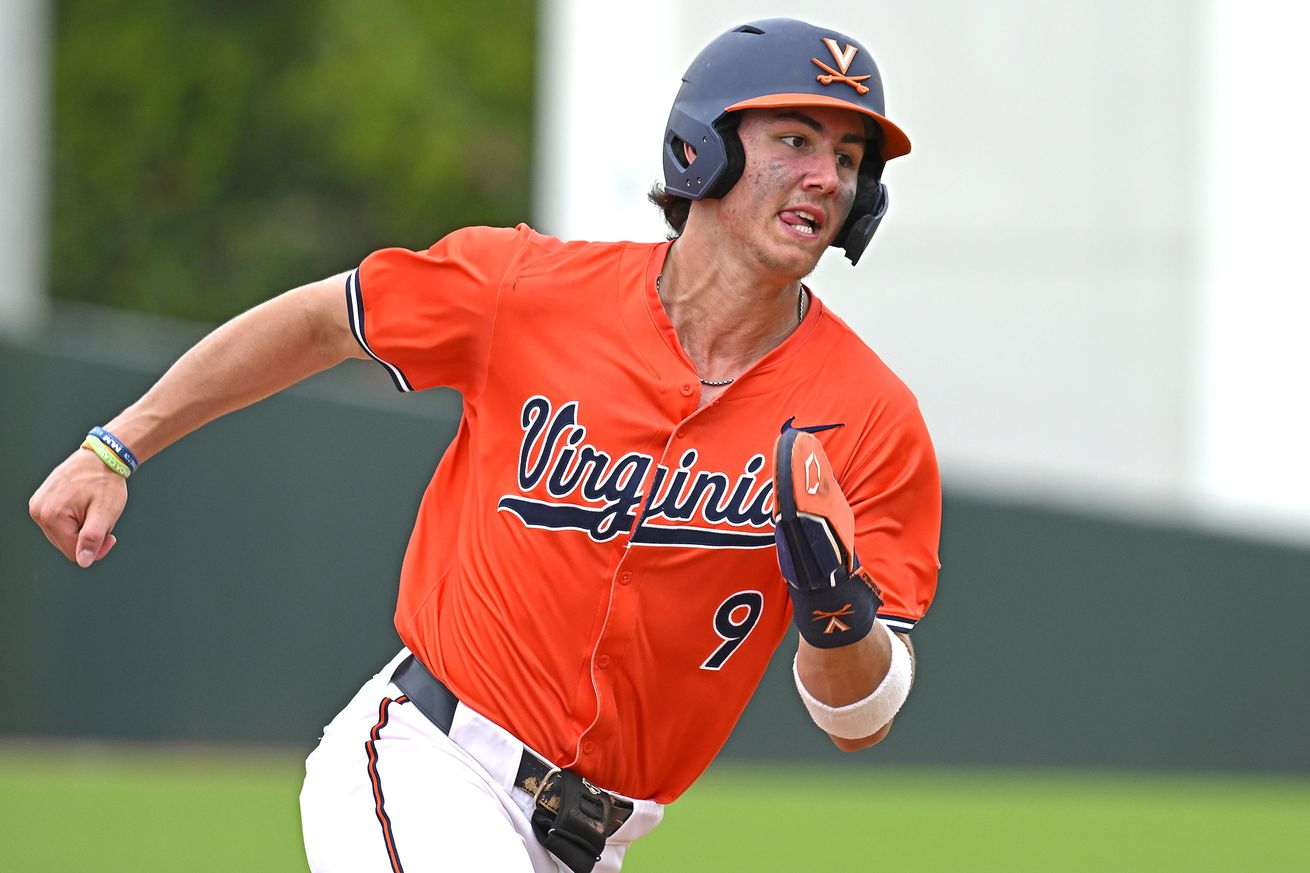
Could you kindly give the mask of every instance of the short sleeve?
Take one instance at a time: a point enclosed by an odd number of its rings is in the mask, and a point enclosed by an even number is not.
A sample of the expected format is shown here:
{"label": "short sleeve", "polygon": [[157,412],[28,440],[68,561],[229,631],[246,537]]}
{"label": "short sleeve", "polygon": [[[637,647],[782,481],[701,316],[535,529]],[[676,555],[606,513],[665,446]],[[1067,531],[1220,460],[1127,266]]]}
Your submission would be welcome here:
{"label": "short sleeve", "polygon": [[935,595],[939,566],[938,554],[941,519],[941,486],[935,453],[918,405],[911,407],[892,427],[857,454],[843,484],[856,519],[856,550],[861,562],[881,590],[884,603],[877,616],[895,631],[908,633],[925,614]]}
{"label": "short sleeve", "polygon": [[468,395],[477,393],[484,381],[501,284],[524,248],[530,231],[522,225],[513,229],[477,227],[455,231],[421,253],[395,247],[374,252],[348,277],[346,292],[351,329],[363,349],[387,370],[399,390],[408,391],[437,386],[452,387]]}

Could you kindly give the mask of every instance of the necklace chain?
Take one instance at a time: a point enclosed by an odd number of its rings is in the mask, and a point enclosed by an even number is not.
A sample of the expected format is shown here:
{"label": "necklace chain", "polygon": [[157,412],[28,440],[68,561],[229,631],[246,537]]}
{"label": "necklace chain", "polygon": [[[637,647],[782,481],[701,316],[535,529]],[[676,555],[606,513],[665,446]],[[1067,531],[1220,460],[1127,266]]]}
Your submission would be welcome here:
{"label": "necklace chain", "polygon": [[[803,322],[808,309],[808,295],[807,290],[802,284],[798,298],[798,323]],[[722,380],[709,380],[697,376],[702,385],[709,387],[722,387],[731,384],[735,381],[735,377]],[[657,275],[656,284],[657,292],[661,290],[662,274]]]}

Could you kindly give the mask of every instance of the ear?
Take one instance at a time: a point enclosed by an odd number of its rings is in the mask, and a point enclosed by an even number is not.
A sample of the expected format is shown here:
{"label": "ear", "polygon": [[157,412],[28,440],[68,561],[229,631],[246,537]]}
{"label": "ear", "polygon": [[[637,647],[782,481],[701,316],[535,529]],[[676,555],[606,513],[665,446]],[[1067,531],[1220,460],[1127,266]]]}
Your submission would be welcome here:
{"label": "ear", "polygon": [[688,164],[694,162],[696,155],[695,149],[688,143],[683,143],[685,157],[686,157]]}

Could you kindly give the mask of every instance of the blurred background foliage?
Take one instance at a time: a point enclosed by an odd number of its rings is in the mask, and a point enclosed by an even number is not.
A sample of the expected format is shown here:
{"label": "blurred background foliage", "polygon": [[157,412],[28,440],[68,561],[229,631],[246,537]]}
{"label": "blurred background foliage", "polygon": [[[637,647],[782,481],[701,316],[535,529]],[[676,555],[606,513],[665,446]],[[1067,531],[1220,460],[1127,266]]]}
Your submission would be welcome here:
{"label": "blurred background foliage", "polygon": [[536,9],[533,0],[486,0],[477,4],[343,0],[212,0],[179,4],[164,1],[66,0],[57,4],[50,282],[55,296],[204,320],[218,321],[290,287],[350,268],[370,251],[388,245],[423,248],[454,227],[472,224],[511,224],[528,219]]}

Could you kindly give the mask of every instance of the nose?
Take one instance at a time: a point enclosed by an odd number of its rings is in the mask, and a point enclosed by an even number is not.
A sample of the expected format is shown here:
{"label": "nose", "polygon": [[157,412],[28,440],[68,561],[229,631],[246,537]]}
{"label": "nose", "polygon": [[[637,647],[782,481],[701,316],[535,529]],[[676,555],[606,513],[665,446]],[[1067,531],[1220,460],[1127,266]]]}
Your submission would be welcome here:
{"label": "nose", "polygon": [[815,155],[807,168],[804,183],[806,189],[825,194],[837,191],[840,181],[838,170],[838,159],[837,155],[820,153]]}

